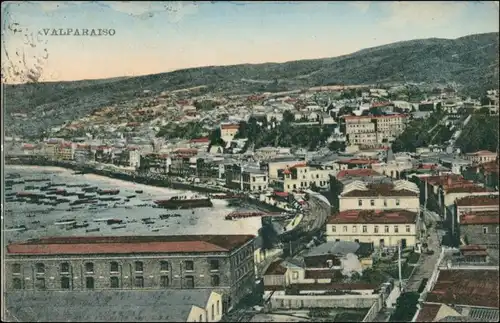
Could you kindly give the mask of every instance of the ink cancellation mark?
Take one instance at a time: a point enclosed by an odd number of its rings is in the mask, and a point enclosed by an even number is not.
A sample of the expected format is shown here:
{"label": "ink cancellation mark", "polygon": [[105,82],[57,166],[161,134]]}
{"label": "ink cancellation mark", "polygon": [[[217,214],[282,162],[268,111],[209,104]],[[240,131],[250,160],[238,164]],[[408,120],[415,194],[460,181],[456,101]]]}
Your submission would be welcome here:
{"label": "ink cancellation mark", "polygon": [[93,37],[98,36],[114,36],[117,32],[113,29],[79,29],[65,28],[53,29],[51,28],[41,29],[40,34],[46,36],[89,36]]}

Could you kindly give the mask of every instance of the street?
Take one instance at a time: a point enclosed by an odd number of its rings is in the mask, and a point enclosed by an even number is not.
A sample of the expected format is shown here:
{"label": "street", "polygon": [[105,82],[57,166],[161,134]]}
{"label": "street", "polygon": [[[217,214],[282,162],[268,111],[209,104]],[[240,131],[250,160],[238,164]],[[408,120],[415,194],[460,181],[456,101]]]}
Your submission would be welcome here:
{"label": "street", "polygon": [[439,215],[424,208],[423,207],[424,220],[428,227],[431,226],[427,231],[428,238],[422,240],[428,245],[428,249],[435,252],[431,255],[427,254],[423,248],[420,259],[414,272],[406,284],[406,291],[411,292],[417,292],[420,286],[422,279],[431,277],[439,257],[441,249],[440,243],[441,235],[438,231],[436,223],[440,220]]}

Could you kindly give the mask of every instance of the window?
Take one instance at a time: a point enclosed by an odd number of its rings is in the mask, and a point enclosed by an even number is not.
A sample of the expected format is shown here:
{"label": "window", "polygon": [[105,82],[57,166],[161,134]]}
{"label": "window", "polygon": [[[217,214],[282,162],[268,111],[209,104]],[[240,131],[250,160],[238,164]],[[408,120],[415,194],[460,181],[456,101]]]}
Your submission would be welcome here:
{"label": "window", "polygon": [[394,232],[397,233],[398,233],[398,227],[396,224],[394,227]]}
{"label": "window", "polygon": [[17,264],[13,264],[12,267],[12,273],[15,274],[21,274],[21,265],[16,263]]}
{"label": "window", "polygon": [[384,198],[383,203],[384,207],[387,207],[387,200],[385,199]]}
{"label": "window", "polygon": [[163,271],[169,271],[169,265],[168,261],[161,261],[160,264],[160,270]]}
{"label": "window", "polygon": [[39,290],[44,290],[45,288],[45,279],[40,277],[37,277],[35,283],[35,288]]}
{"label": "window", "polygon": [[184,280],[185,284],[185,288],[194,288],[194,276],[185,276]]}
{"label": "window", "polygon": [[135,272],[143,272],[143,263],[140,261],[136,261],[135,264]]}
{"label": "window", "polygon": [[13,281],[13,288],[18,290],[21,289],[22,289],[22,280],[19,278],[14,278]]}
{"label": "window", "polygon": [[141,276],[136,276],[134,282],[134,286],[137,288],[143,288],[144,286],[144,278]]}
{"label": "window", "polygon": [[374,233],[378,233],[379,231],[379,230],[378,226],[375,226],[374,229]]}
{"label": "window", "polygon": [[210,270],[216,271],[214,270],[219,270],[219,260],[213,259],[214,260],[210,260]]}
{"label": "window", "polygon": [[193,261],[185,261],[185,270],[188,271],[193,271],[194,269],[194,265]]}
{"label": "window", "polygon": [[220,315],[221,310],[220,306],[220,302],[221,301],[217,300],[217,315]]}
{"label": "window", "polygon": [[406,232],[409,233],[410,233],[411,229],[410,230],[410,225],[406,225]]}
{"label": "window", "polygon": [[343,232],[347,232],[348,230],[347,231],[347,226],[343,226]]}
{"label": "window", "polygon": [[60,264],[60,272],[63,274],[68,274],[70,270],[70,266],[68,262],[65,262]]}
{"label": "window", "polygon": [[164,288],[169,286],[169,276],[168,276],[165,275],[160,277],[160,286]]}
{"label": "window", "polygon": [[331,230],[334,234],[336,231],[336,226],[335,225],[331,227]]}
{"label": "window", "polygon": [[396,202],[396,206],[399,206],[400,204],[400,199],[396,199],[395,204]]}
{"label": "window", "polygon": [[110,280],[110,287],[113,288],[119,288],[119,278],[117,277],[111,277]]}
{"label": "window", "polygon": [[357,232],[357,227],[356,226],[352,226],[352,232],[355,233]]}
{"label": "window", "polygon": [[220,280],[219,275],[212,275],[211,278],[211,282],[212,286],[219,286],[220,284]]}
{"label": "window", "polygon": [[488,228],[487,227],[483,227],[483,234],[487,234],[488,232]]}
{"label": "window", "polygon": [[116,262],[111,262],[110,265],[110,272],[113,273],[118,273],[119,271],[119,264]]}
{"label": "window", "polygon": [[362,201],[360,198],[358,201],[358,206],[362,206]]}
{"label": "window", "polygon": [[44,274],[45,272],[45,265],[42,263],[38,263],[34,266],[36,266],[36,273],[40,274]]}
{"label": "window", "polygon": [[61,289],[70,289],[70,278],[68,277],[62,277],[61,280]]}
{"label": "window", "polygon": [[389,226],[385,226],[384,228],[384,232],[387,233],[389,233]]}
{"label": "window", "polygon": [[363,225],[362,230],[363,233],[367,233],[367,226],[365,225]]}
{"label": "window", "polygon": [[94,264],[91,262],[87,262],[85,265],[85,272],[88,273],[94,273]]}
{"label": "window", "polygon": [[86,277],[86,288],[89,289],[94,289],[94,278],[92,277]]}
{"label": "window", "polygon": [[370,204],[371,206],[375,206],[375,201],[374,200],[370,200]]}
{"label": "window", "polygon": [[215,313],[214,304],[212,304],[211,309],[211,313],[212,321],[216,320],[215,319]]}

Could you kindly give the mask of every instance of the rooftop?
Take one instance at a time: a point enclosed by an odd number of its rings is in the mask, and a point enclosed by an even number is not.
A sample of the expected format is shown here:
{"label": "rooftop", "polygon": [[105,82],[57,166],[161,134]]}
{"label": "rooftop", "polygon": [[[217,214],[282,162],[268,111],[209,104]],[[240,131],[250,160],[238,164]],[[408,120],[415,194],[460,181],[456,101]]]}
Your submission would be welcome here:
{"label": "rooftop", "polygon": [[479,195],[467,196],[456,200],[455,204],[458,206],[476,206],[495,205],[499,205],[500,203],[499,195],[497,194],[492,194],[488,195]]}
{"label": "rooftop", "polygon": [[360,177],[373,176],[380,175],[372,169],[351,169],[349,170],[341,170],[341,171],[337,173],[336,177],[339,179],[349,176],[356,177]]}
{"label": "rooftop", "polygon": [[46,291],[12,292],[5,294],[6,308],[18,321],[27,322],[97,322],[101,321],[120,322],[177,322],[186,321],[193,305],[205,308],[212,291],[207,289],[197,289],[195,290],[127,291],[90,291],[68,292]]}
{"label": "rooftop", "polygon": [[264,275],[283,275],[286,273],[287,269],[287,268],[281,265],[283,261],[284,260],[278,259],[270,264]]}
{"label": "rooftop", "polygon": [[420,308],[419,312],[415,321],[418,322],[433,322],[440,309],[442,305],[442,304],[423,303],[421,308]]}
{"label": "rooftop", "polygon": [[429,293],[426,300],[429,302],[474,306],[478,306],[495,308],[499,308],[499,292],[498,285],[499,281],[498,270],[491,270],[475,269],[473,270],[441,270],[433,290]]}
{"label": "rooftop", "polygon": [[408,224],[415,223],[417,218],[417,213],[404,210],[379,210],[375,211],[371,210],[347,210],[336,214],[336,215],[329,217],[327,224],[359,224],[363,223],[370,224]]}
{"label": "rooftop", "polygon": [[486,224],[500,224],[500,219],[498,210],[494,211],[490,211],[478,212],[468,213],[460,216],[460,224],[463,225]]}
{"label": "rooftop", "polygon": [[7,246],[7,252],[11,255],[29,255],[80,254],[121,254],[144,253],[188,253],[227,252],[239,248],[255,237],[251,235],[196,235],[194,236],[107,236],[100,237],[96,236],[78,237],[52,237],[28,240],[26,242],[14,243]]}
{"label": "rooftop", "polygon": [[360,181],[355,181],[346,185],[341,195],[343,197],[367,197],[390,196],[401,196],[408,197],[419,196],[419,190],[415,183],[407,181],[402,180],[398,180],[391,183],[386,183],[382,182],[378,183],[364,183]]}

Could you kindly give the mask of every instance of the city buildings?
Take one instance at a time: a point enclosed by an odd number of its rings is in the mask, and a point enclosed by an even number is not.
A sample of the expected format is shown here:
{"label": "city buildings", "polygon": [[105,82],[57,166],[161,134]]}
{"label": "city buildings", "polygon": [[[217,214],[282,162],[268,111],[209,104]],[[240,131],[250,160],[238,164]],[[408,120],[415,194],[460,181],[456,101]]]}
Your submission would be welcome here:
{"label": "city buildings", "polygon": [[402,114],[385,114],[387,115],[367,116],[344,116],[347,137],[350,144],[368,146],[374,146],[386,142],[392,142],[398,135],[402,133],[406,125],[407,120],[407,116]]}
{"label": "city buildings", "polygon": [[419,214],[420,209],[419,196],[420,192],[416,184],[412,182],[404,180],[397,180],[393,182],[374,182],[368,183],[360,181],[354,181],[344,186],[339,198],[339,211],[352,210],[378,210],[397,209],[408,210]]}
{"label": "city buildings", "polygon": [[5,297],[8,320],[28,322],[60,322],[64,321],[77,322],[98,322],[103,320],[121,322],[219,322],[222,317],[222,295],[210,289],[180,290],[166,289],[168,290],[148,290],[144,291],[130,290],[112,290],[68,292],[44,291],[32,291],[28,293],[21,291],[8,292]]}
{"label": "city buildings", "polygon": [[41,238],[19,243],[14,243],[7,246],[6,268],[6,290],[53,291],[77,291],[122,289],[143,290],[184,289],[211,289],[223,295],[223,313],[236,304],[247,294],[251,292],[254,284],[254,265],[253,236],[245,235],[221,235],[217,236],[138,236]]}
{"label": "city buildings", "polygon": [[474,164],[480,164],[495,161],[498,157],[498,153],[489,151],[483,150],[482,151],[478,151],[473,153],[470,153],[465,155],[465,159],[469,160],[470,161]]}
{"label": "city buildings", "polygon": [[388,247],[397,247],[400,242],[402,248],[415,246],[418,240],[419,234],[419,217],[418,213],[400,209],[393,210],[388,209],[384,210],[354,210],[342,211],[332,216],[327,220],[326,229],[326,233],[327,241],[351,241],[365,243],[373,243],[375,247],[381,248]]}

